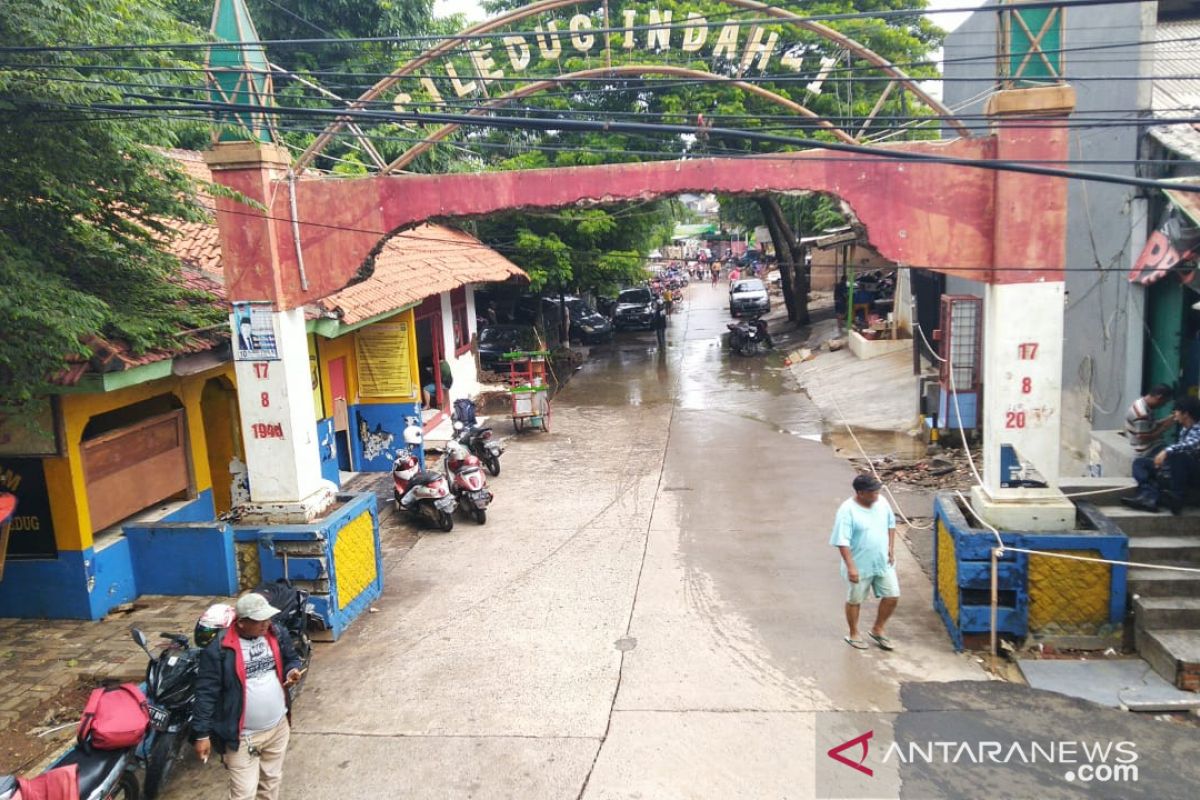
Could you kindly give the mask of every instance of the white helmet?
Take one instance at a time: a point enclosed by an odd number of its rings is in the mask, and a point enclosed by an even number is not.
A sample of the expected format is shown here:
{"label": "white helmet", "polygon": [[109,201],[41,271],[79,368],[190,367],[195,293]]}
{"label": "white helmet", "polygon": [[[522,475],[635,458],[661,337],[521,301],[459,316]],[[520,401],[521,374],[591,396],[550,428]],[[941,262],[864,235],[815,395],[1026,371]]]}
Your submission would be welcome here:
{"label": "white helmet", "polygon": [[193,637],[196,647],[205,647],[222,630],[227,628],[233,624],[236,618],[236,612],[233,606],[223,603],[212,604],[202,615],[195,626]]}

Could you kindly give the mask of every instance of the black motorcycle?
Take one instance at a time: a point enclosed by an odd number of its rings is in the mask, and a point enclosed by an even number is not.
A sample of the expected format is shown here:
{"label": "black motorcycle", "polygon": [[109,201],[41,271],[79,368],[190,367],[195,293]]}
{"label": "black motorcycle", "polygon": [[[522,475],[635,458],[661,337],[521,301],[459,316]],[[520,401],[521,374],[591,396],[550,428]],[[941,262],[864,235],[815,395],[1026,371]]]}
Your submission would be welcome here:
{"label": "black motorcycle", "polygon": [[132,630],[132,638],[146,653],[149,658],[146,673],[146,692],[151,720],[150,731],[144,743],[145,775],[143,789],[146,797],[152,800],[161,793],[176,762],[182,758],[187,747],[190,733],[200,650],[190,646],[189,637],[182,634],[160,633],[167,643],[157,656],[149,650],[147,636],[137,628]]}
{"label": "black motorcycle", "polygon": [[494,438],[492,428],[478,426],[476,404],[467,397],[454,401],[451,418],[453,423],[453,439],[462,444],[485,465],[493,477],[500,474],[500,456],[504,451],[499,442]]}
{"label": "black motorcycle", "polygon": [[[138,764],[137,755],[138,745],[119,750],[99,750],[82,743],[78,743],[48,769],[53,770],[75,764],[80,800],[140,800],[141,791],[135,770]],[[0,775],[0,800],[11,800],[18,788],[15,776]]]}
{"label": "black motorcycle", "polygon": [[503,448],[494,437],[492,428],[475,425],[467,425],[457,420],[453,425],[454,429],[453,439],[463,445],[485,465],[491,475],[496,476],[500,475],[500,456],[503,452]]}
{"label": "black motorcycle", "polygon": [[743,356],[753,356],[765,350],[773,349],[773,342],[768,332],[766,322],[760,319],[754,319],[745,321],[728,323],[727,327],[729,331],[729,343],[732,351]]}
{"label": "black motorcycle", "polygon": [[303,688],[312,655],[312,643],[309,632],[312,616],[309,605],[309,592],[296,587],[285,578],[277,581],[261,584],[255,590],[265,596],[269,603],[281,611],[272,620],[276,627],[289,636],[292,645],[301,660],[301,679],[295,684],[288,687],[289,699],[293,704]]}

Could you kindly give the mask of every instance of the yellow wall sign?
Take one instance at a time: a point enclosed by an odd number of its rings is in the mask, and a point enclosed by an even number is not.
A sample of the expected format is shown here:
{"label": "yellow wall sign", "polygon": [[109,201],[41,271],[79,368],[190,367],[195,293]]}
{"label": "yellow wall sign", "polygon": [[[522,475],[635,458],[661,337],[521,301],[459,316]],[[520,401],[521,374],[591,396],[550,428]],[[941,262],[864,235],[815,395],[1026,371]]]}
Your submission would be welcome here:
{"label": "yellow wall sign", "polygon": [[355,335],[359,392],[360,397],[386,397],[415,399],[417,383],[411,341],[411,314],[409,320],[402,322],[377,323],[358,330]]}

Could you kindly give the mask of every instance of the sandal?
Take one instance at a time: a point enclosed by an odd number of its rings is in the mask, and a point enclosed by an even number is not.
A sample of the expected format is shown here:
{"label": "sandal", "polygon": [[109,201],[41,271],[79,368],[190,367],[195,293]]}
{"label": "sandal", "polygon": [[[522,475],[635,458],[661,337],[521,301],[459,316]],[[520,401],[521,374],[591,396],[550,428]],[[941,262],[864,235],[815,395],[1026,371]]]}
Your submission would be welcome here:
{"label": "sandal", "polygon": [[860,639],[854,639],[846,635],[843,640],[852,647],[856,649],[863,650],[867,649],[868,645]]}
{"label": "sandal", "polygon": [[894,647],[890,640],[887,636],[874,634],[873,632],[869,632],[869,636],[882,650],[889,651],[894,650]]}

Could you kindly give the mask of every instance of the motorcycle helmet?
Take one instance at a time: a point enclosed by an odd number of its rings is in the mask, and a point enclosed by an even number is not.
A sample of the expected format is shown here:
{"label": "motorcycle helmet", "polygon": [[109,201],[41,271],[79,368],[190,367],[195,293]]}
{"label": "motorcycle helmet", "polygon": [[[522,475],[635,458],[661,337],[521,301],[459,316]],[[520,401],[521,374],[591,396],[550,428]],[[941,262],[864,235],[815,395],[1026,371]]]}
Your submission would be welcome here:
{"label": "motorcycle helmet", "polygon": [[470,454],[470,451],[461,443],[452,439],[446,446],[446,455],[450,469],[455,471]]}
{"label": "motorcycle helmet", "polygon": [[194,629],[193,639],[196,647],[204,648],[223,630],[232,625],[236,617],[235,609],[227,604],[219,603],[211,606],[202,614]]}

